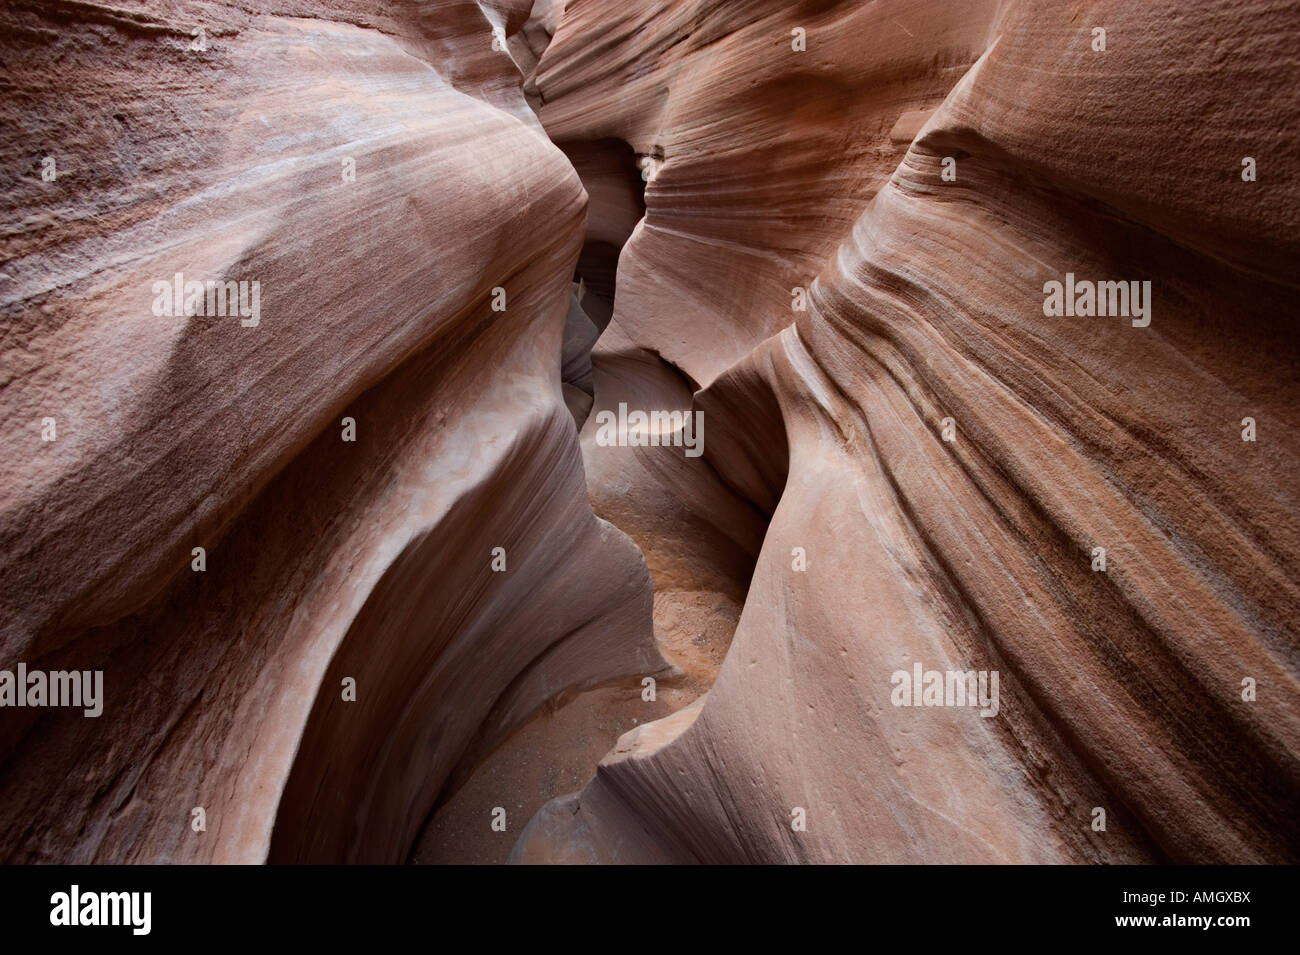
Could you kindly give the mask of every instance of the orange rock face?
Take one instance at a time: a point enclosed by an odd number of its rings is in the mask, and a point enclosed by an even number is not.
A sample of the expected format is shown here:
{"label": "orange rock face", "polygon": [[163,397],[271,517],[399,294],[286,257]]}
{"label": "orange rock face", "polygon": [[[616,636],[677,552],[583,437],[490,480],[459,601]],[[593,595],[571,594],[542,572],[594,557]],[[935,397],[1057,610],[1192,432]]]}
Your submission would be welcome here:
{"label": "orange rock face", "polygon": [[[890,0],[398,3],[289,1],[272,16],[227,3],[17,4],[0,11],[0,55],[9,89],[0,126],[5,453],[0,463],[0,862],[387,862],[468,857],[534,862],[1294,862],[1300,860],[1299,440],[1300,82],[1300,13],[1281,0],[1168,4]],[[38,701],[12,677],[22,672],[101,672],[102,714]],[[602,425],[627,410],[655,412],[654,441],[610,442]],[[699,420],[699,454],[687,453],[681,422]]]}

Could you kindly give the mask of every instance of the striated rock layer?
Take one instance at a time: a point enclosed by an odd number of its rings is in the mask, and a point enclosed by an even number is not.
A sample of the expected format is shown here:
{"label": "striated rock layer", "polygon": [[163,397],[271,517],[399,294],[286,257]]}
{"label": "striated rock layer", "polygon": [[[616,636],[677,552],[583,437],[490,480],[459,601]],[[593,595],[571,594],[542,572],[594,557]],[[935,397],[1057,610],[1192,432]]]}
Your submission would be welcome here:
{"label": "striated rock layer", "polygon": [[[1293,0],[1065,4],[1059,0],[654,0],[286,0],[276,3],[15,0],[0,10],[0,260],[5,448],[0,463],[0,860],[7,862],[374,862],[503,858],[521,862],[1300,862],[1299,443],[1300,13]],[[25,669],[103,671],[103,712],[8,704],[2,674]],[[684,424],[639,447],[605,442],[600,421],[626,407],[698,419],[701,455],[686,454]],[[913,670],[997,674],[997,699],[945,706],[896,687]],[[1105,298],[1053,308],[1050,283],[1115,283]],[[185,281],[233,283],[231,302],[201,288],[204,314],[185,314]]]}
{"label": "striated rock layer", "polygon": [[[561,393],[560,366],[567,294],[582,241],[586,198],[577,176],[528,109],[514,56],[530,3],[282,3],[273,17],[231,3],[105,5],[13,3],[0,14],[8,94],[3,103],[3,278],[5,380],[0,406],[8,437],[0,474],[0,668],[103,670],[103,715],[40,708],[0,710],[0,857],[7,861],[401,861],[442,789],[554,694],[664,668],[652,638],[650,577],[634,545],[589,510],[576,432]],[[155,315],[153,284],[185,279],[259,282],[257,314]]]}
{"label": "striated rock layer", "polygon": [[[544,807],[514,848],[515,861],[1274,862],[1300,859],[1300,690],[1295,625],[1300,604],[1296,413],[1300,408],[1298,319],[1300,14],[1293,3],[924,3],[664,3],[642,8],[596,0],[572,3],[535,76],[545,129],[559,143],[623,141],[652,165],[644,217],[620,256],[613,321],[631,343],[670,362],[699,384],[694,404],[709,413],[706,458],[727,485],[771,516],[732,646],[712,691],[694,706],[623,736],[584,791]],[[893,673],[923,669],[999,672],[1000,708],[991,719],[975,708],[895,705]],[[1045,284],[1078,280],[1151,282],[1148,316],[1045,315]]]}

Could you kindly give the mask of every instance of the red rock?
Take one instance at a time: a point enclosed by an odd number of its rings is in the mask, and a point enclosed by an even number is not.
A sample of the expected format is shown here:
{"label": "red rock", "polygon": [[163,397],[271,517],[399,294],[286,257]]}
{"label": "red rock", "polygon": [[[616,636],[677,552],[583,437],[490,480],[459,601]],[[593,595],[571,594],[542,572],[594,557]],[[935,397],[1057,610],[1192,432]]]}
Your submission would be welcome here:
{"label": "red rock", "polygon": [[[1300,84],[1294,60],[1300,17],[1282,0],[1166,5],[914,0],[631,5],[605,0],[398,4],[288,1],[273,16],[228,3],[12,6],[0,11],[0,52],[10,93],[1,104],[3,388],[8,453],[0,461],[0,669],[104,671],[103,713],[0,706],[0,859],[7,862],[384,862],[447,857],[436,840],[506,804],[512,820],[491,853],[520,862],[1294,862],[1300,858],[1300,691],[1294,623],[1300,611],[1296,267],[1300,228]],[[597,416],[620,407],[704,415],[704,456],[675,445],[604,446]],[[154,315],[174,275],[258,285],[258,315]],[[1083,281],[1152,283],[1142,315],[1046,314],[1046,286]],[[910,690],[915,671],[997,673],[997,706],[944,705]],[[605,732],[614,744],[580,792],[539,788],[581,776],[541,726],[575,696],[582,704],[556,719],[586,755]],[[647,675],[665,691],[615,743]],[[563,773],[526,762],[538,739]]]}

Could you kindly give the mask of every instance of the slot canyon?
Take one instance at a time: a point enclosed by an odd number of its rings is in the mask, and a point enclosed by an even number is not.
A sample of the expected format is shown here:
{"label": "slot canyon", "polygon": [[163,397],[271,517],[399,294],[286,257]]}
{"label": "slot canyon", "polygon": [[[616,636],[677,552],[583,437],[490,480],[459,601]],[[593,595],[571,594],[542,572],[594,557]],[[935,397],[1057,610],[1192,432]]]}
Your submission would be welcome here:
{"label": "slot canyon", "polygon": [[1300,854],[1300,5],[1291,0],[199,0],[9,0],[0,10],[3,376],[0,402],[0,863],[762,864],[781,863],[1297,863]]}

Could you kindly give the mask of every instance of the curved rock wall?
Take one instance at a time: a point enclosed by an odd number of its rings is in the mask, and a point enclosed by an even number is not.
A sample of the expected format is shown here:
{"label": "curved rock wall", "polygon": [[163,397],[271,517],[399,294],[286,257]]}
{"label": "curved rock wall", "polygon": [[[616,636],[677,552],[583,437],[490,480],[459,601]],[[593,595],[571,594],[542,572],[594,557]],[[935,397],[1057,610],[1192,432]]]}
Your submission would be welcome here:
{"label": "curved rock wall", "polygon": [[[709,462],[757,503],[785,476],[731,649],[712,690],[698,706],[624,736],[584,792],[546,807],[514,850],[516,860],[985,862],[1292,861],[1300,854],[1297,651],[1297,406],[1297,74],[1291,58],[1300,24],[1293,4],[955,4],[662,4],[641,19],[600,1],[573,5],[538,69],[542,120],[555,140],[622,137],[644,156],[663,149],[646,192],[647,215],[621,257],[614,320],[639,346],[662,355],[699,381],[698,406],[728,409],[710,429]],[[1000,710],[894,705],[894,672],[927,669],[1000,673]],[[1045,282],[1078,279],[1151,282],[1149,325],[1140,317],[1045,315]],[[1243,156],[1257,161],[1258,179],[1243,180]],[[793,287],[809,288],[807,311],[798,310]]]}
{"label": "curved rock wall", "polygon": [[[381,862],[447,857],[438,840],[509,806],[515,862],[1295,862],[1300,856],[1298,474],[1300,190],[1300,12],[1287,0],[1070,4],[1056,0],[653,0],[483,0],[116,4],[17,0],[0,11],[0,176],[1,421],[0,531],[0,859],[7,862]],[[546,720],[576,695],[560,726],[585,754],[629,725],[583,789],[547,803],[525,828],[517,808],[546,800],[532,744],[561,745]],[[6,703],[3,673],[101,669],[103,714]],[[703,448],[609,446],[599,422],[622,405],[703,416]],[[998,674],[997,702],[943,707],[897,687],[913,670]],[[257,285],[257,308],[185,315],[185,280]],[[1123,282],[1104,294],[1127,313],[1099,315],[1074,283]],[[638,710],[649,675],[663,680],[662,698]]]}
{"label": "curved rock wall", "polygon": [[[447,779],[558,691],[663,668],[650,631],[651,583],[635,546],[590,513],[575,431],[561,395],[558,371],[568,289],[582,240],[586,197],[577,177],[528,110],[510,54],[492,49],[492,24],[516,35],[529,5],[421,4],[283,4],[276,15],[253,15],[238,5],[150,4],[121,9],[84,4],[11,4],[1,15],[9,81],[27,92],[3,103],[4,236],[5,379],[0,411],[9,427],[0,506],[3,667],[103,669],[103,715],[89,719],[65,710],[5,709],[0,727],[0,848],[6,861],[401,861]],[[253,318],[153,314],[154,281],[258,280],[261,306]],[[41,179],[44,156],[55,158],[55,179]],[[193,570],[192,548],[204,547],[205,570]],[[55,419],[54,440],[42,441],[44,418]]]}

